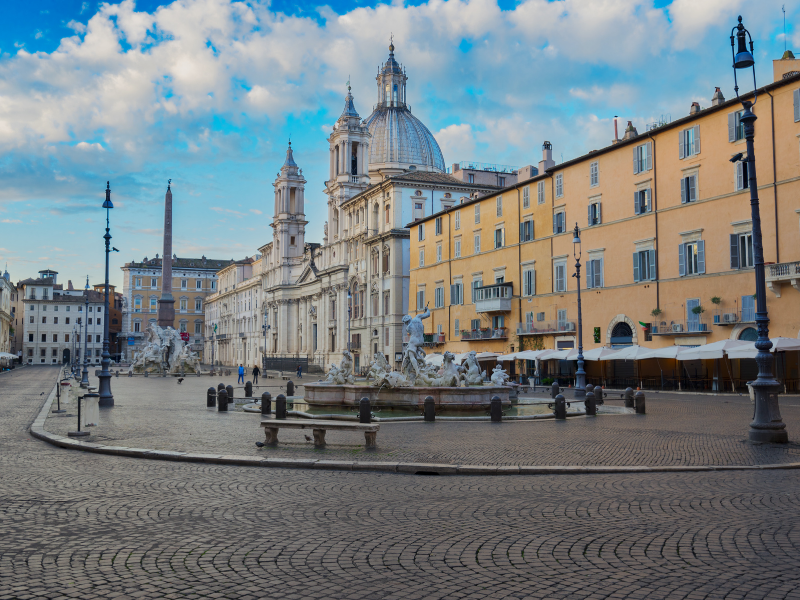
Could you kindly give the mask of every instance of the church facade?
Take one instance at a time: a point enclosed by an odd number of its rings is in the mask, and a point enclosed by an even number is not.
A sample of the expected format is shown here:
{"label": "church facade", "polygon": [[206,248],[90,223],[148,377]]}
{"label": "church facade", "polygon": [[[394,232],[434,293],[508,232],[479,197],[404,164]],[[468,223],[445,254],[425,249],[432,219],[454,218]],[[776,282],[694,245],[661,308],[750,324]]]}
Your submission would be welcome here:
{"label": "church facade", "polygon": [[462,200],[494,191],[495,186],[468,183],[446,174],[444,158],[436,140],[426,126],[412,114],[406,100],[407,74],[394,58],[394,45],[389,46],[389,57],[377,75],[378,103],[370,116],[362,120],[348,87],[344,108],[329,137],[329,177],[325,184],[327,213],[322,244],[305,241],[306,218],[305,181],[290,142],[285,161],[274,183],[273,240],[260,247],[238,279],[205,299],[205,357],[216,356],[219,364],[257,364],[257,358],[301,357],[321,366],[340,361],[343,351],[351,349],[357,370],[367,365],[375,352],[382,352],[393,365],[403,346],[402,318],[408,311],[408,292],[410,264],[409,223],[449,207]]}

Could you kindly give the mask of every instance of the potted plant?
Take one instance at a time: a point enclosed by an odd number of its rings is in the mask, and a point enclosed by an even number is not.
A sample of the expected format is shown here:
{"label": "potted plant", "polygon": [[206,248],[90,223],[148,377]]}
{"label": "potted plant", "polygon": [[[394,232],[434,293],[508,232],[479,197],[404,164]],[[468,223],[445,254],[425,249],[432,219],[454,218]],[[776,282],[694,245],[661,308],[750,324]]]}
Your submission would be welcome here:
{"label": "potted plant", "polygon": [[711,302],[717,307],[713,316],[713,321],[715,325],[720,323],[719,305],[721,304],[721,298],[717,296],[711,297]]}
{"label": "potted plant", "polygon": [[651,316],[656,317],[656,318],[664,312],[659,308],[655,308],[650,312]]}
{"label": "potted plant", "polygon": [[[692,308],[692,313],[699,316],[700,315],[705,311],[704,307],[701,306],[703,305],[699,305]],[[698,326],[698,330],[701,331],[706,331],[706,325],[703,323],[699,323]]]}

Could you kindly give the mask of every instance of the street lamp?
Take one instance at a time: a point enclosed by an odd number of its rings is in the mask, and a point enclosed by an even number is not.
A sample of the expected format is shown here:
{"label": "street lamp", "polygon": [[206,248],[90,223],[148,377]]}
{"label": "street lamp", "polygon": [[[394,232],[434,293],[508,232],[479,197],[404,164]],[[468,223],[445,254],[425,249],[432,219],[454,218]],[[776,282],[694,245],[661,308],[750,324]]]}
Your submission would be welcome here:
{"label": "street lamp", "polygon": [[[88,351],[89,335],[88,320],[85,328],[84,340],[83,363],[83,368],[81,376],[81,380],[79,384],[81,388],[88,388],[89,384],[88,377],[88,357],[87,355]],[[89,299],[89,279],[87,274],[85,290],[85,306],[84,319],[88,315]]]}
{"label": "street lamp", "polygon": [[[109,232],[109,213],[113,206],[111,201],[110,182],[107,182],[106,197],[102,207],[106,209],[106,231],[103,237],[105,241],[105,272],[103,333],[104,333],[102,358],[101,365],[101,371],[99,377],[99,401],[98,403],[100,407],[114,407],[114,400],[110,386],[111,374],[109,370],[110,363],[109,340],[109,255],[112,250],[110,246],[110,241],[112,237]],[[118,251],[114,247],[112,251]]]}
{"label": "street lamp", "polygon": [[352,298],[350,289],[348,288],[347,292],[348,306],[348,324],[347,347],[348,352],[351,346],[351,334],[350,330],[351,326],[352,304]]}
{"label": "street lamp", "polygon": [[[769,350],[772,346],[768,331],[769,320],[766,302],[766,291],[762,237],[754,149],[754,123],[757,118],[751,110],[757,99],[752,37],[742,24],[742,17],[738,16],[738,23],[732,30],[730,38],[732,52],[736,94],[738,99],[738,89],[737,70],[753,68],[754,101],[742,100],[743,112],[739,120],[743,125],[746,142],[746,157],[742,158],[741,154],[734,157],[731,162],[741,160],[747,166],[748,184],[750,192],[751,216],[753,228],[753,250],[756,285],[756,320],[758,335],[758,340],[754,343],[757,350],[756,361],[759,369],[757,378],[752,384],[755,398],[754,417],[751,423],[748,437],[751,442],[788,443],[788,435],[780,414],[778,395],[780,387],[773,374],[773,357]],[[749,52],[746,46],[749,37]],[[733,49],[736,41],[737,51]]]}
{"label": "street lamp", "polygon": [[580,399],[585,398],[585,377],[582,340],[582,315],[580,289],[580,275],[581,241],[579,236],[580,232],[577,222],[574,230],[573,249],[573,254],[576,260],[576,271],[572,276],[576,278],[577,284],[577,297],[578,319],[577,325],[578,335],[578,347],[577,366],[575,388],[575,398]]}
{"label": "street lamp", "polygon": [[264,349],[262,365],[264,371],[266,372],[267,350],[267,333],[271,328],[269,324],[267,323],[268,319],[268,311],[265,307],[264,316],[264,321],[262,325],[262,328],[264,336]]}

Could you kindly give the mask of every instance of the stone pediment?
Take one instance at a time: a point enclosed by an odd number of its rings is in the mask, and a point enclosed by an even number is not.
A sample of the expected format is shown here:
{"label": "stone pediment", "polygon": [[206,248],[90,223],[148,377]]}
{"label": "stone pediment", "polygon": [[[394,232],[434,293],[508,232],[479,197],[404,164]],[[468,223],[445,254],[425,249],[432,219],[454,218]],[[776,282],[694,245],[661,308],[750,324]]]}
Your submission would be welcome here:
{"label": "stone pediment", "polygon": [[310,264],[305,266],[305,267],[298,278],[296,284],[308,283],[316,280],[316,270]]}

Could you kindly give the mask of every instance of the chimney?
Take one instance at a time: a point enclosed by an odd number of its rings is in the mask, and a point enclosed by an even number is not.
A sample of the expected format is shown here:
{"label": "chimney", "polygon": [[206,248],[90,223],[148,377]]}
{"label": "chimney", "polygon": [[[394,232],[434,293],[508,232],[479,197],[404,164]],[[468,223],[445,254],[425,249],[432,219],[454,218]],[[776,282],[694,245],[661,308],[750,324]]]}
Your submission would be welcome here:
{"label": "chimney", "polygon": [[546,170],[555,166],[555,162],[552,158],[552,145],[549,141],[545,141],[542,146],[543,156],[543,160],[539,162],[538,167],[538,173],[543,174]]}
{"label": "chimney", "polygon": [[624,133],[623,140],[631,139],[638,136],[638,132],[634,126],[632,125],[632,121],[628,121],[628,124]]}
{"label": "chimney", "polygon": [[618,133],[618,124],[617,122],[618,116],[614,115],[614,138],[612,141],[612,145],[617,143],[619,142]]}
{"label": "chimney", "polygon": [[800,60],[796,59],[791,50],[786,50],[780,60],[773,60],[773,81],[777,81],[791,77],[800,74]]}
{"label": "chimney", "polygon": [[692,104],[690,110],[690,115],[698,114],[701,110],[700,106],[698,102],[692,102]]}
{"label": "chimney", "polygon": [[719,87],[715,87],[715,91],[711,103],[712,106],[717,106],[725,102],[725,99]]}
{"label": "chimney", "polygon": [[70,290],[74,290],[74,288],[71,280],[68,280],[68,285],[67,289]]}

